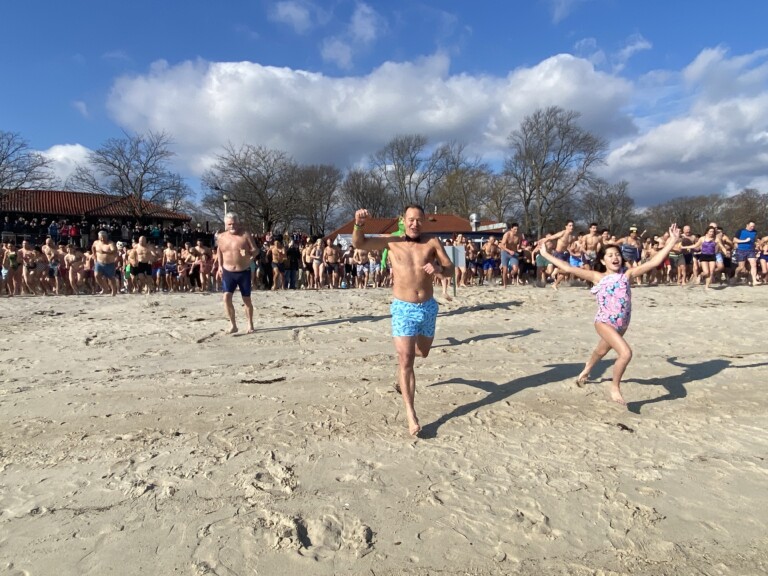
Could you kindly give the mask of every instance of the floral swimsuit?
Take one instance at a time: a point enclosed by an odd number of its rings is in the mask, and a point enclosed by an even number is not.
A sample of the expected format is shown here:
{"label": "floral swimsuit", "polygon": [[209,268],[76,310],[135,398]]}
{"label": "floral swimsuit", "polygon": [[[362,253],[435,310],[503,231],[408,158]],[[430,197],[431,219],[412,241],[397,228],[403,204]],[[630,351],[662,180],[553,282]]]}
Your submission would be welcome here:
{"label": "floral swimsuit", "polygon": [[594,322],[608,324],[615,328],[619,333],[623,333],[628,328],[631,316],[631,293],[630,282],[625,271],[606,275],[590,291],[597,296],[598,310]]}

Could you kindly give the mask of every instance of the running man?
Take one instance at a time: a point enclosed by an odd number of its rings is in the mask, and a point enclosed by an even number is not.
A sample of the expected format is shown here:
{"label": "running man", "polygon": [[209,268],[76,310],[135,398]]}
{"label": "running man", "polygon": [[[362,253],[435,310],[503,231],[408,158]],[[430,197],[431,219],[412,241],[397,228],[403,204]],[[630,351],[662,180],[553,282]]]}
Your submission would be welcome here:
{"label": "running man", "polygon": [[519,227],[517,223],[512,223],[509,230],[506,231],[502,237],[499,246],[501,253],[501,264],[502,284],[505,289],[509,283],[519,284],[520,245],[523,239],[522,235],[519,232]]}
{"label": "running man", "polygon": [[225,215],[225,232],[219,235],[217,255],[219,265],[217,274],[221,277],[225,308],[231,325],[227,333],[232,334],[238,332],[233,301],[233,296],[235,288],[239,287],[242,299],[245,306],[248,323],[247,333],[254,333],[253,316],[253,307],[251,299],[251,277],[250,262],[259,252],[250,233],[246,232],[241,228],[238,216],[230,212]]}
{"label": "running man", "polygon": [[398,386],[404,401],[409,433],[416,436],[421,430],[414,406],[415,385],[414,362],[416,356],[424,358],[428,356],[434,337],[438,306],[433,297],[433,275],[450,278],[453,274],[453,266],[438,238],[421,238],[421,232],[425,219],[423,207],[411,205],[404,210],[405,236],[366,237],[363,230],[370,213],[365,209],[356,211],[352,242],[357,250],[388,250],[394,279],[393,290],[394,300],[391,305],[393,342],[398,358]]}
{"label": "running man", "polygon": [[110,240],[109,235],[105,230],[100,230],[98,236],[92,246],[92,253],[95,258],[95,279],[104,294],[110,293],[112,296],[116,296],[118,292],[118,285],[116,277],[116,265],[119,254],[116,245]]}

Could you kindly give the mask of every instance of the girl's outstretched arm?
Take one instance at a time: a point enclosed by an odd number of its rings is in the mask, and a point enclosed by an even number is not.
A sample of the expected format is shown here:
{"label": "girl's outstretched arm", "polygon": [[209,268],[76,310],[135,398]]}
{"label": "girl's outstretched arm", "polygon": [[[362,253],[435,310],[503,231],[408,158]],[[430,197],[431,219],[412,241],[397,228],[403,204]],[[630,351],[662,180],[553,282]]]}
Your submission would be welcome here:
{"label": "girl's outstretched arm", "polygon": [[556,267],[564,272],[571,274],[589,282],[598,283],[603,275],[598,272],[590,270],[586,270],[572,266],[570,264],[551,255],[546,247],[546,240],[542,240],[538,247],[541,255]]}
{"label": "girl's outstretched arm", "polygon": [[656,268],[663,263],[667,256],[677,243],[680,235],[680,231],[674,222],[669,229],[669,238],[666,243],[649,261],[634,268],[629,269],[626,274],[630,277],[640,277],[647,272]]}

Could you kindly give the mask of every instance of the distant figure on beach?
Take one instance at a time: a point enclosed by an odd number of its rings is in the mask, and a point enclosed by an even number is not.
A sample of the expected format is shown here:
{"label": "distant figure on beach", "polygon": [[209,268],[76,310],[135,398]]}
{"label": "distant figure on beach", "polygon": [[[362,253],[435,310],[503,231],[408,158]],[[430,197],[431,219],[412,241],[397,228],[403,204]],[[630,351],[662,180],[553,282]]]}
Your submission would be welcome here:
{"label": "distant figure on beach", "polygon": [[438,304],[433,297],[433,276],[452,278],[453,266],[438,238],[425,239],[420,236],[425,219],[425,213],[422,207],[410,204],[404,211],[405,234],[401,236],[366,237],[363,231],[369,212],[365,209],[356,210],[352,239],[352,243],[357,250],[388,250],[391,267],[394,277],[393,291],[394,299],[391,305],[393,342],[398,358],[398,381],[396,386],[402,395],[410,434],[415,436],[422,430],[414,408],[415,383],[414,362],[416,356],[427,358],[434,338],[436,320],[438,312]]}
{"label": "distant figure on beach", "polygon": [[234,289],[239,288],[243,302],[245,306],[248,325],[247,333],[254,333],[253,316],[253,307],[251,299],[251,292],[252,284],[250,262],[259,252],[250,233],[243,230],[240,224],[239,217],[234,213],[230,212],[225,215],[225,232],[219,235],[217,256],[218,260],[218,269],[217,274],[221,279],[225,307],[231,326],[227,333],[232,334],[238,332],[233,301]]}
{"label": "distant figure on beach", "polygon": [[116,276],[116,267],[119,254],[115,243],[111,241],[107,232],[103,230],[98,232],[97,240],[92,244],[92,252],[96,260],[95,265],[95,279],[104,294],[110,293],[112,296],[116,296],[118,292],[118,284]]}
{"label": "distant figure on beach", "polygon": [[626,403],[621,393],[620,385],[623,374],[632,357],[632,351],[623,336],[629,326],[631,314],[631,282],[633,278],[638,278],[662,264],[673,247],[678,243],[680,232],[675,223],[671,225],[667,243],[647,262],[627,269],[621,250],[617,245],[603,245],[598,252],[594,271],[574,267],[550,253],[544,240],[540,243],[540,254],[559,269],[594,284],[591,292],[597,296],[598,311],[594,321],[594,325],[600,340],[577,380],[577,385],[581,387],[587,382],[591,369],[612,349],[617,353],[618,357],[614,365],[610,396],[613,401],[624,405]]}

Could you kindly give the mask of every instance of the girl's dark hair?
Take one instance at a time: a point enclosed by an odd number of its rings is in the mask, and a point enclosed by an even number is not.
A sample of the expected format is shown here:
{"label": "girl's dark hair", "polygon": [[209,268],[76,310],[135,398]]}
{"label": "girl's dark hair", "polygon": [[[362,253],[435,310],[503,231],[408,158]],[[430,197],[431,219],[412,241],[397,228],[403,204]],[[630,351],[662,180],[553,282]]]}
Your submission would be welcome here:
{"label": "girl's dark hair", "polygon": [[613,248],[617,250],[621,258],[621,265],[622,269],[625,265],[625,261],[619,245],[613,244],[604,244],[597,253],[595,261],[595,271],[602,273],[606,272],[606,267],[602,262],[608,249]]}

